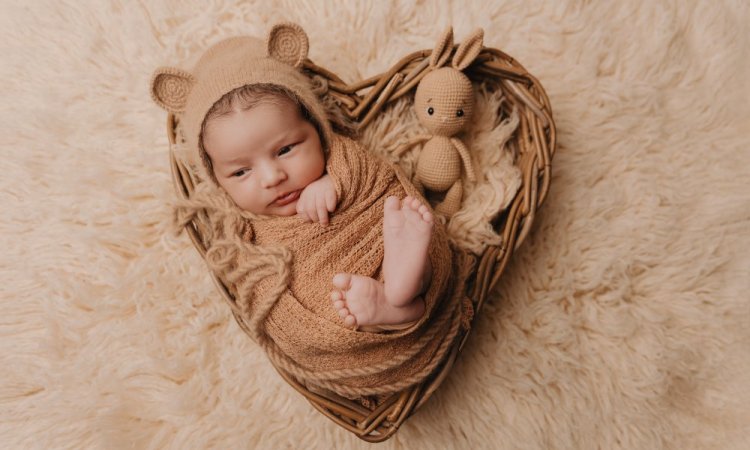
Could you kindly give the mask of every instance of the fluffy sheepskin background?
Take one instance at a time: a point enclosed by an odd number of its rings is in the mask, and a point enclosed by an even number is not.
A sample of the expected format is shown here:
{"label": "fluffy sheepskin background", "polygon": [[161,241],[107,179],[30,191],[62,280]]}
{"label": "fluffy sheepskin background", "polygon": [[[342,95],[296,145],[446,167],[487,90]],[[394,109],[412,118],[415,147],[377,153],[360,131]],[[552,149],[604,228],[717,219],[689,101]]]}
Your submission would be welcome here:
{"label": "fluffy sheepskin background", "polygon": [[136,449],[347,448],[370,447],[325,418],[280,379],[259,349],[238,329],[186,235],[170,237],[167,201],[174,195],[168,167],[164,112],[151,102],[147,90],[150,74],[157,65],[180,63],[219,38],[239,33],[262,34],[277,20],[298,21],[311,37],[310,57],[351,82],[383,71],[407,52],[432,47],[440,32],[451,23],[459,40],[477,26],[486,28],[485,44],[507,51],[538,77],[549,93],[560,134],[551,191],[527,241],[516,254],[449,379],[436,394],[383,448],[748,448],[750,444],[750,44],[748,2],[649,1],[605,2],[344,2],[195,0],[163,2],[77,1],[3,2],[0,8],[1,114],[0,242],[0,447],[5,449],[50,448]]}

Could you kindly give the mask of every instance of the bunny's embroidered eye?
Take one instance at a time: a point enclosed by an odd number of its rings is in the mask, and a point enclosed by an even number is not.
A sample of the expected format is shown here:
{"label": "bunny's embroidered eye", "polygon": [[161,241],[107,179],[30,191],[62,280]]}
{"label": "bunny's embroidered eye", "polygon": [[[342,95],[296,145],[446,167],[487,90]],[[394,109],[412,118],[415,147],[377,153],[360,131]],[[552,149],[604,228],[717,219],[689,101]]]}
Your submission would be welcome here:
{"label": "bunny's embroidered eye", "polygon": [[465,114],[464,113],[463,109],[458,109],[460,110],[457,110],[456,115],[457,117],[461,117]]}
{"label": "bunny's embroidered eye", "polygon": [[427,112],[429,115],[433,115],[434,113],[434,109],[433,107],[429,107],[427,110]]}

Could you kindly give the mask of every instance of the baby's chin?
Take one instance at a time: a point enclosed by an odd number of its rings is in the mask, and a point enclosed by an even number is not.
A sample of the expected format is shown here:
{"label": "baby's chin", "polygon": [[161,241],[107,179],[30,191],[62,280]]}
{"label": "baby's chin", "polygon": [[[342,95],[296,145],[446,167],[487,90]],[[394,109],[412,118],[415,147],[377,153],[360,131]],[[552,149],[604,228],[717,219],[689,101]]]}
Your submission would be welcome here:
{"label": "baby's chin", "polygon": [[268,206],[262,214],[274,216],[287,217],[293,216],[297,214],[296,207],[298,200],[295,201],[286,205],[282,206]]}

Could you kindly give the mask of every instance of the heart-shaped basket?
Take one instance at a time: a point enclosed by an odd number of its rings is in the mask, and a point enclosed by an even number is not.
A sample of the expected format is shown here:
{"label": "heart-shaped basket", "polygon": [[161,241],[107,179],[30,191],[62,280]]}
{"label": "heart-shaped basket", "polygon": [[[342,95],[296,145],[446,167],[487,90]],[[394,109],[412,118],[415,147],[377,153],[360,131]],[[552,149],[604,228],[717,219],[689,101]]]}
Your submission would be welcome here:
{"label": "heart-shaped basket", "polygon": [[[543,203],[549,189],[551,161],[556,143],[555,128],[548,98],[540,83],[512,58],[499,50],[485,47],[465,72],[474,84],[488,81],[496,85],[518,113],[519,125],[508,143],[518,156],[515,162],[522,174],[522,183],[509,205],[491,224],[502,240],[498,245],[489,245],[480,257],[476,272],[468,279],[467,292],[475,309],[474,320],[478,318],[487,295],[497,283],[512,255],[528,234],[538,208]],[[384,441],[394,434],[402,423],[424,404],[445,379],[467,339],[469,332],[462,332],[431,376],[423,382],[374,402],[366,402],[351,400],[329,392],[311,391],[284,371],[276,368],[286,381],[309,400],[315,408],[341,426],[369,442]],[[353,122],[359,130],[363,129],[388,105],[406,95],[412,95],[418,83],[429,71],[428,63],[432,50],[423,50],[407,55],[386,72],[350,85],[342,81],[338,76],[308,60],[304,61],[304,72],[312,79],[320,92],[339,105],[344,116]],[[167,119],[172,175],[177,195],[186,200],[193,194],[197,177],[175,154],[178,120],[171,112]],[[198,217],[186,225],[186,230],[198,251],[205,259],[206,249],[201,233],[205,226]],[[224,282],[211,272],[213,279],[225,300],[236,307],[235,300]],[[235,320],[247,334],[251,334],[235,311],[239,309],[234,307]]]}

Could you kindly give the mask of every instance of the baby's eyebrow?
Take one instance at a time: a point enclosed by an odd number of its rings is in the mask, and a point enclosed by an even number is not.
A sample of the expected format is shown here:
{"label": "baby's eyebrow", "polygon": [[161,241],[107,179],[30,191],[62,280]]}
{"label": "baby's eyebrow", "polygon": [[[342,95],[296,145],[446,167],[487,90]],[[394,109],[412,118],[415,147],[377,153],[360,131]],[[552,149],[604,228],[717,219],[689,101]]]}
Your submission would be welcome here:
{"label": "baby's eyebrow", "polygon": [[227,164],[237,164],[242,163],[246,161],[246,158],[244,157],[239,157],[226,161]]}
{"label": "baby's eyebrow", "polygon": [[432,99],[433,98],[431,98],[427,100],[427,103],[430,103]]}

